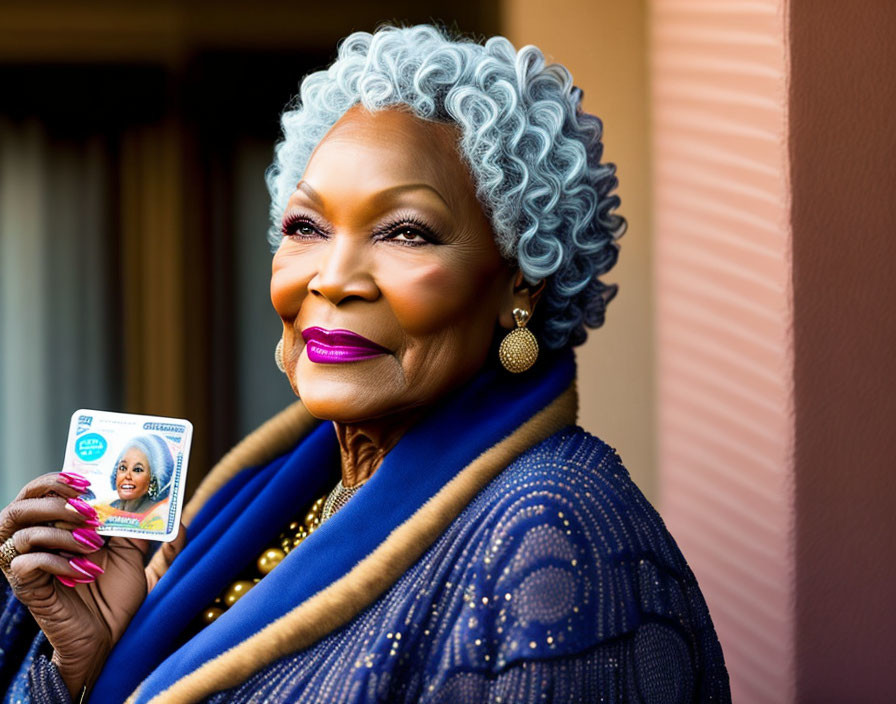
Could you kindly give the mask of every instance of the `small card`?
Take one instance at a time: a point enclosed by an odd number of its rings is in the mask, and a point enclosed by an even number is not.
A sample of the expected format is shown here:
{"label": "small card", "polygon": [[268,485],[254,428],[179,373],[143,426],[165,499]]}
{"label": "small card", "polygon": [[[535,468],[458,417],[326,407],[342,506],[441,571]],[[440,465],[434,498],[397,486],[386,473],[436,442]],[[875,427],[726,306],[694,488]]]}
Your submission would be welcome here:
{"label": "small card", "polygon": [[68,437],[63,470],[80,474],[90,481],[90,486],[81,497],[97,511],[100,524],[99,535],[135,537],[166,542],[173,540],[178,534],[193,425],[185,419],[119,413],[81,409],[73,414]]}

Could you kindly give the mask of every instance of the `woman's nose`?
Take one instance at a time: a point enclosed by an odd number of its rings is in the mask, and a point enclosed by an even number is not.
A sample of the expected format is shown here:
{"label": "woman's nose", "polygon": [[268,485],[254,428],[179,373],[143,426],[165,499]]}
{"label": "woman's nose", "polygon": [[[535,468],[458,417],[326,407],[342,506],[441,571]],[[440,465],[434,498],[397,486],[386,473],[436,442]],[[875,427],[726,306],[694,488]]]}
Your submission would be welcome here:
{"label": "woman's nose", "polygon": [[316,273],[308,282],[308,292],[326,298],[335,306],[352,299],[372,301],[379,297],[379,290],[370,270],[368,254],[361,245],[348,236],[341,237],[336,235],[325,246],[320,248],[321,252]]}

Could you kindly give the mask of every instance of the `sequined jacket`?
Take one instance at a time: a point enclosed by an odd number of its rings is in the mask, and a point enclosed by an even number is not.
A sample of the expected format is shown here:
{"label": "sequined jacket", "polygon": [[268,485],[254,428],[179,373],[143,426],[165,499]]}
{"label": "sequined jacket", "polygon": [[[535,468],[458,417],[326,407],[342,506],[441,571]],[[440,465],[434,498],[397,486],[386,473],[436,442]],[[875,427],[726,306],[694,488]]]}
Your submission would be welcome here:
{"label": "sequined jacket", "polygon": [[[208,702],[470,702],[728,702],[730,698],[722,653],[698,584],[661,520],[631,480],[612,448],[578,428],[567,428],[521,456],[483,490],[430,549],[392,588],[351,622],[304,651],[281,658],[234,689],[214,694]],[[31,668],[32,702],[51,702],[63,691],[44,658]],[[9,701],[29,701],[27,685],[10,692]],[[12,613],[8,607],[3,615],[7,625]]]}
{"label": "sequined jacket", "polygon": [[[187,545],[146,599],[109,658],[91,694],[90,702],[352,702],[456,702],[729,702],[727,672],[707,608],[694,576],[657,513],[634,485],[614,449],[574,425],[576,404],[572,355],[568,353],[520,380],[486,372],[407,433],[357,494],[212,625],[184,641],[183,625],[202,610],[301,503],[319,495],[321,468],[339,454],[331,426],[318,424],[299,404],[283,412],[226,456],[204,481],[184,513],[189,526]],[[0,619],[1,675],[11,682],[8,701],[65,701],[65,691],[38,635],[24,659],[29,618],[8,594]]]}
{"label": "sequined jacket", "polygon": [[568,428],[523,455],[483,490],[431,549],[390,591],[347,626],[303,653],[281,659],[240,686],[209,699],[216,704],[253,701],[282,702],[365,701],[455,703],[508,702],[723,702],[731,699],[721,650],[698,585],[663,522],[633,483],[613,449],[578,428]]}

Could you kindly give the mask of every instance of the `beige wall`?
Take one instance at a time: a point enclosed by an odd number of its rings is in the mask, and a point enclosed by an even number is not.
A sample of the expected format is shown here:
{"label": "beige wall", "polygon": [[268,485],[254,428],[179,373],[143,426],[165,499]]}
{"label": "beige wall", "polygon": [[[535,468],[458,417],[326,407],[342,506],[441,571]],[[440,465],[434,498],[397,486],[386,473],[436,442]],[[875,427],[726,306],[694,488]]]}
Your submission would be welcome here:
{"label": "beige wall", "polygon": [[605,326],[591,334],[588,342],[579,351],[580,425],[616,448],[636,482],[651,500],[655,495],[655,465],[651,264],[651,226],[649,214],[649,165],[645,3],[641,0],[559,0],[547,3],[540,0],[502,0],[501,32],[517,45],[535,44],[551,58],[569,68],[576,84],[585,91],[584,108],[604,121],[605,159],[617,164],[622,204],[619,212],[628,220],[629,230],[621,240],[620,263],[603,279],[620,285],[619,294],[609,306]]}

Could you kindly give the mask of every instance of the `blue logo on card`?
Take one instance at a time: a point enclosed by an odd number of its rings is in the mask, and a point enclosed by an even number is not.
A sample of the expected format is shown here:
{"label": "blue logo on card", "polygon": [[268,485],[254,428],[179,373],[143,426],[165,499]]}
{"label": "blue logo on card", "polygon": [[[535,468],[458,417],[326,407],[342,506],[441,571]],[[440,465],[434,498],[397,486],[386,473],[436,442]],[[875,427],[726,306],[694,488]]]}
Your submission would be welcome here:
{"label": "blue logo on card", "polygon": [[76,434],[78,435],[89,430],[91,424],[93,419],[92,416],[86,415],[79,415],[77,423],[77,429]]}
{"label": "blue logo on card", "polygon": [[95,461],[101,458],[107,449],[107,441],[99,434],[93,432],[78,439],[75,444],[75,453],[82,461],[89,462]]}

